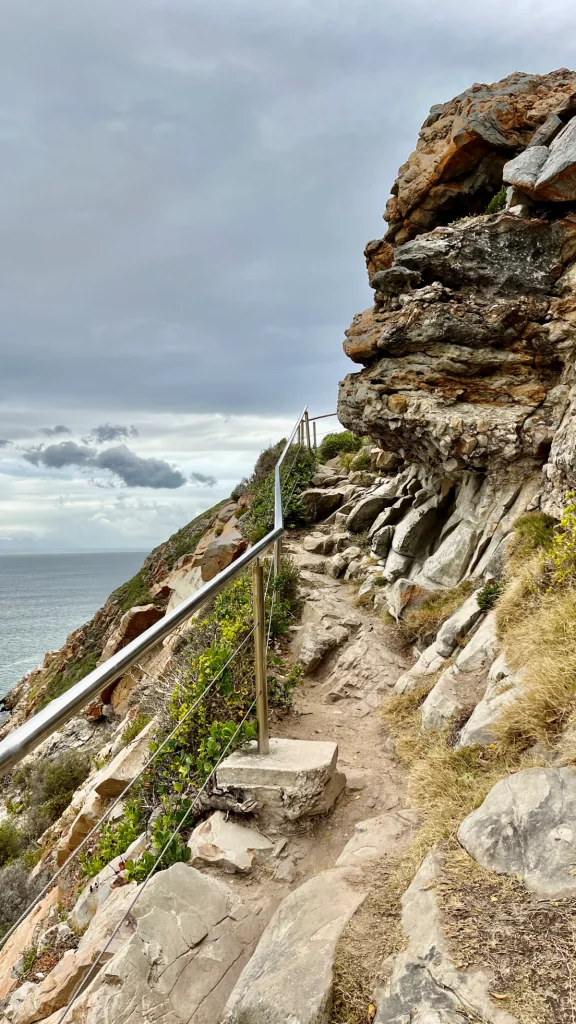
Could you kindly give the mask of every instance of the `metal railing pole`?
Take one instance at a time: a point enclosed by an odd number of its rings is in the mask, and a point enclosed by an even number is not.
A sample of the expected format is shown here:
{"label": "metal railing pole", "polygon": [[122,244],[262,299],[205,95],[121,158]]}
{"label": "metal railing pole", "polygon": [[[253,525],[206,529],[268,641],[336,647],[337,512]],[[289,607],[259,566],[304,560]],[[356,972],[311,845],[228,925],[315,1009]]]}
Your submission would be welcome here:
{"label": "metal railing pole", "polygon": [[269,753],[268,703],[267,682],[265,609],[264,600],[263,568],[259,560],[252,565],[253,606],[254,620],[255,673],[256,693],[256,706],[258,733],[258,754],[265,755]]}
{"label": "metal railing pole", "polygon": [[309,416],[307,410],[304,415],[304,423],[306,442],[307,446],[310,451],[311,448],[311,442],[310,433]]}
{"label": "metal railing pole", "polygon": [[314,419],[313,424],[313,437],[314,449],[316,450],[318,446],[317,443],[317,429],[316,422]]}
{"label": "metal railing pole", "polygon": [[274,576],[276,577],[280,575],[281,564],[282,548],[282,542],[280,537],[274,544]]}

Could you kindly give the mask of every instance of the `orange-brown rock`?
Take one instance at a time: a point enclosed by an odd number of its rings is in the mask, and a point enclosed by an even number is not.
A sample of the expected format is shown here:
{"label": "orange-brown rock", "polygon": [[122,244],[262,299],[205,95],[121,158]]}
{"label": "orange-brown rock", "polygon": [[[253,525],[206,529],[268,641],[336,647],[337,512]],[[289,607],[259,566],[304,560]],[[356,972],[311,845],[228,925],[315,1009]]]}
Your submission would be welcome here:
{"label": "orange-brown rock", "polygon": [[525,148],[549,114],[556,113],[565,124],[576,111],[576,73],[562,69],[546,75],[513,74],[491,85],[476,84],[449,102],[433,106],[420,132],[416,149],[399,170],[385,214],[389,227],[386,240],[397,245],[459,216],[484,212],[489,199],[501,186],[503,165]]}

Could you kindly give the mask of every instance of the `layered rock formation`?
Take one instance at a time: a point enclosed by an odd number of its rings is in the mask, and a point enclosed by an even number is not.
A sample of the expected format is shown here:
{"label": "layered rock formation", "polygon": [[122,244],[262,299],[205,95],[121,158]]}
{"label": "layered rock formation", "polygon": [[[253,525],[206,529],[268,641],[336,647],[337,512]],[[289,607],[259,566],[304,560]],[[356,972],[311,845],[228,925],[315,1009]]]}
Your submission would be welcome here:
{"label": "layered rock formation", "polygon": [[[450,516],[466,492],[483,528],[493,532],[502,512],[530,480],[535,486],[525,506],[558,513],[564,494],[575,482],[574,396],[576,215],[575,74],[559,70],[547,76],[512,75],[493,86],[475,86],[448,104],[433,109],[422,130],[418,147],[401,170],[387,215],[392,224],[385,240],[368,243],[366,254],[375,305],[356,316],[346,334],[345,352],[364,369],[347,376],[340,386],[338,413],[344,426],[375,439],[382,448],[418,470],[429,492],[453,495],[445,505]],[[556,169],[545,163],[547,180],[562,181],[562,193],[538,192],[538,200],[509,188],[508,209],[482,214],[489,192],[498,192],[514,163],[543,148]],[[493,499],[506,494],[503,510],[497,515]]]}

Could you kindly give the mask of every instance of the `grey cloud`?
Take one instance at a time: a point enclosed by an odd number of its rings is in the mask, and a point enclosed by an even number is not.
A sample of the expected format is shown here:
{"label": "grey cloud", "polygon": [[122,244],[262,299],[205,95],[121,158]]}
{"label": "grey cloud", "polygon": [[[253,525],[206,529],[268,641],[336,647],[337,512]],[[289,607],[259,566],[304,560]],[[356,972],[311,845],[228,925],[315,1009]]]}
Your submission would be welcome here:
{"label": "grey cloud", "polygon": [[11,445],[12,443],[10,440],[6,439],[0,439],[0,448],[5,448]]}
{"label": "grey cloud", "polygon": [[86,446],[81,446],[72,441],[67,441],[45,447],[40,446],[23,452],[23,459],[37,466],[42,465],[48,468],[60,469],[70,466],[84,467],[93,464],[95,450]]}
{"label": "grey cloud", "polygon": [[41,429],[41,433],[42,433],[49,437],[52,437],[64,434],[70,434],[73,432],[66,426],[61,424],[53,427],[45,427]]}
{"label": "grey cloud", "polygon": [[104,423],[94,428],[87,439],[99,444],[138,436],[138,431],[134,425],[115,425],[108,423]]}
{"label": "grey cloud", "polygon": [[94,465],[111,471],[131,487],[172,488],[178,488],[186,483],[185,476],[178,470],[173,468],[166,461],[154,458],[143,458],[130,451],[125,445],[101,451],[93,461]]}
{"label": "grey cloud", "polygon": [[192,472],[190,475],[190,481],[193,482],[210,487],[214,487],[218,481],[214,476],[205,474],[198,472]]}
{"label": "grey cloud", "polygon": [[55,469],[61,469],[67,467],[94,468],[110,471],[128,486],[135,487],[166,488],[174,489],[183,486],[186,482],[184,475],[164,460],[153,458],[142,458],[123,445],[97,452],[94,448],[71,441],[23,451],[23,459],[35,465]]}

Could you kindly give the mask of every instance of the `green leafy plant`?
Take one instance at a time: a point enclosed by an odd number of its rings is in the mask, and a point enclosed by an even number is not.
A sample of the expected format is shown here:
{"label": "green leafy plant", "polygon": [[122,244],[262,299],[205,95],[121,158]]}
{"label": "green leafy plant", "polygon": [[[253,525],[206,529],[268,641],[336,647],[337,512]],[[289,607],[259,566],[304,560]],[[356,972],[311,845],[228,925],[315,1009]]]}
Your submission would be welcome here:
{"label": "green leafy plant", "polygon": [[100,830],[92,852],[79,857],[83,875],[90,877],[94,877],[114,858],[125,852],[128,847],[142,833],[145,823],[145,818],[142,804],[140,800],[135,798],[128,800],[123,812],[123,818],[117,823],[105,823]]}
{"label": "green leafy plant", "polygon": [[482,611],[490,610],[494,605],[504,588],[504,584],[500,581],[495,579],[488,579],[477,595],[477,602]]}
{"label": "green leafy plant", "polygon": [[[306,510],[301,499],[301,491],[308,487],[316,470],[316,455],[311,451],[293,445],[285,459],[280,472],[283,494],[284,521],[287,528],[292,528],[306,521]],[[273,528],[275,504],[274,473],[272,469],[268,475],[260,478],[253,486],[249,511],[242,519],[242,528],[253,543],[260,539]]]}
{"label": "green leafy plant", "polygon": [[326,462],[339,455],[346,453],[354,453],[358,452],[364,443],[362,438],[348,430],[328,434],[323,438],[318,450],[318,457],[320,462]]}
{"label": "green leafy plant", "polygon": [[148,714],[140,713],[125,726],[122,735],[122,744],[125,746],[132,742],[150,721],[152,717]]}
{"label": "green leafy plant", "polygon": [[493,214],[501,211],[505,208],[506,202],[506,193],[507,189],[506,185],[502,185],[501,189],[491,198],[486,208],[486,214]]}

